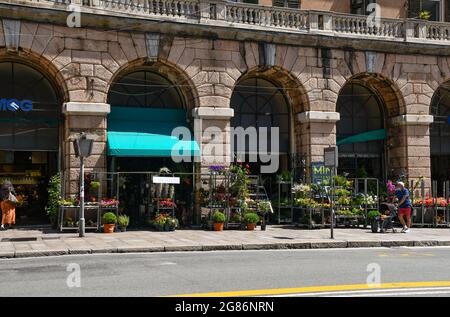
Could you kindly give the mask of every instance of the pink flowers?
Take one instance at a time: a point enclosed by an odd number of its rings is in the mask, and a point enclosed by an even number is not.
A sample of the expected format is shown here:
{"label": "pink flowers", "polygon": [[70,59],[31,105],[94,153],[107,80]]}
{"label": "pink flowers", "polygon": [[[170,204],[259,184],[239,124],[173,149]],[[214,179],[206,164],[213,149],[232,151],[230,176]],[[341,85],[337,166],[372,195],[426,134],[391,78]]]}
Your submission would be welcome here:
{"label": "pink flowers", "polygon": [[387,192],[388,196],[393,196],[395,194],[396,186],[392,183],[393,182],[389,180],[387,183]]}
{"label": "pink flowers", "polygon": [[114,199],[102,199],[100,203],[101,206],[106,207],[115,207],[119,205],[119,201],[118,200],[113,198]]}

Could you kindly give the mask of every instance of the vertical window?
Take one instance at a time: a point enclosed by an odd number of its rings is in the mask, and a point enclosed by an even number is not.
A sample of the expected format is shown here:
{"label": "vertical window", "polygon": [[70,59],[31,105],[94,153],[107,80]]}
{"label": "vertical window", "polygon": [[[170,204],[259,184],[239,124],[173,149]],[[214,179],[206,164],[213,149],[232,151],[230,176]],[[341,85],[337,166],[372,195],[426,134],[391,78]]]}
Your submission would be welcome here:
{"label": "vertical window", "polygon": [[278,7],[295,8],[300,8],[300,0],[273,0],[272,4],[273,4],[274,7]]}
{"label": "vertical window", "polygon": [[437,0],[410,0],[409,3],[408,12],[409,18],[419,18],[421,12],[428,11],[430,15],[430,21],[441,21],[441,7],[444,2]]}
{"label": "vertical window", "polygon": [[376,0],[351,0],[351,13],[354,14],[363,15],[367,15],[370,13],[367,9],[369,5],[369,4],[376,3]]}

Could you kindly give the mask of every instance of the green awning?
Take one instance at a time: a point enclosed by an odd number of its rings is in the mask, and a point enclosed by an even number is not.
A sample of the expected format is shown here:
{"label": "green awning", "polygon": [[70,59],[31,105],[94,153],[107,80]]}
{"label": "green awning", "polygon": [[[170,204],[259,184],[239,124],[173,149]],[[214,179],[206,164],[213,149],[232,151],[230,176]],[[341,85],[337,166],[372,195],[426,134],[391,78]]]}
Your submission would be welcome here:
{"label": "green awning", "polygon": [[112,107],[110,115],[108,117],[108,126],[107,137],[108,149],[107,153],[111,156],[130,157],[160,157],[183,156],[198,156],[200,151],[197,143],[194,140],[182,141],[176,137],[171,135],[173,130],[178,127],[188,127],[186,119],[186,111],[177,109],[163,109],[120,107]]}
{"label": "green awning", "polygon": [[381,130],[376,130],[363,133],[356,135],[351,136],[340,140],[337,143],[338,147],[340,145],[357,143],[364,142],[383,140],[387,139],[387,133],[385,129],[379,129]]}

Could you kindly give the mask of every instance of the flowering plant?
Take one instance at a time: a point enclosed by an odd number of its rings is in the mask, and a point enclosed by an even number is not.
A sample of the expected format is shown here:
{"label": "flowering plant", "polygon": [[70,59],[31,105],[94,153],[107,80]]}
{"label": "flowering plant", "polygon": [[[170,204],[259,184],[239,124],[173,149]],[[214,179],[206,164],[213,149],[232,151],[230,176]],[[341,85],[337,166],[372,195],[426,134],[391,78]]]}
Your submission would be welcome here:
{"label": "flowering plant", "polygon": [[119,205],[119,201],[117,199],[111,198],[113,199],[103,199],[100,201],[100,205],[104,207],[115,207]]}
{"label": "flowering plant", "polygon": [[159,207],[164,208],[176,208],[176,204],[173,202],[171,198],[167,198],[165,199],[160,199],[159,202]]}

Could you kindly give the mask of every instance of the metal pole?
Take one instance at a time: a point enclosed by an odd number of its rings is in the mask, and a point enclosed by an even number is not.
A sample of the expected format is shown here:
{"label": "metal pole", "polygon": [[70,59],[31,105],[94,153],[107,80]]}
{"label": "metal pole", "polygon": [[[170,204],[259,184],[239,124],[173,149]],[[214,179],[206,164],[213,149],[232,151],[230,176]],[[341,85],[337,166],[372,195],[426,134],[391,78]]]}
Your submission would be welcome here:
{"label": "metal pole", "polygon": [[79,237],[84,237],[85,235],[85,227],[84,206],[84,159],[81,155],[80,158],[80,209],[79,230]]}
{"label": "metal pole", "polygon": [[334,181],[335,167],[331,168],[331,196],[330,194],[331,200],[331,223],[331,239],[334,239],[334,213],[335,215],[334,209],[335,205],[334,204],[334,190],[335,186]]}

